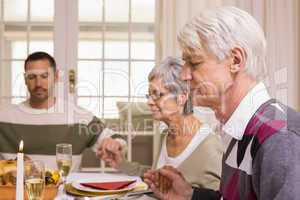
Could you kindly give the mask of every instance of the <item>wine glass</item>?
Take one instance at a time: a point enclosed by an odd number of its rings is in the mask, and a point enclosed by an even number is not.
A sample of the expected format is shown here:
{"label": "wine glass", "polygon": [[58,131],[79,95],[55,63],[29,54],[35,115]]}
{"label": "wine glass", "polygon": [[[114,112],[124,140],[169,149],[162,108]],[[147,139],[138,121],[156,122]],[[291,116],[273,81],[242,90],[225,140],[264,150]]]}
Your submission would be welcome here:
{"label": "wine glass", "polygon": [[56,160],[58,168],[59,171],[62,178],[63,184],[65,184],[66,180],[71,168],[72,164],[72,145],[70,144],[63,143],[61,144],[57,144],[56,147]]}
{"label": "wine glass", "polygon": [[29,200],[40,200],[42,199],[45,186],[45,169],[44,164],[42,161],[34,160],[29,160],[24,162],[24,172],[25,186]]}

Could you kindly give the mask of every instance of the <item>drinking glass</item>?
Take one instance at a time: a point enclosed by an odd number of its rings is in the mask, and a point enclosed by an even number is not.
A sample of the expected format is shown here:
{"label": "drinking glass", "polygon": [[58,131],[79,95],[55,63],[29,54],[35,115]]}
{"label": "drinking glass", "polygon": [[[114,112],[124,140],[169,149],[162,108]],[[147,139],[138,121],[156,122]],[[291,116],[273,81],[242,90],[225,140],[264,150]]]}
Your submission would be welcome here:
{"label": "drinking glass", "polygon": [[42,199],[45,186],[45,169],[44,164],[42,161],[34,160],[29,160],[24,162],[24,171],[25,187],[27,195],[29,200],[40,200]]}
{"label": "drinking glass", "polygon": [[56,160],[59,172],[62,178],[63,184],[65,184],[67,177],[71,169],[72,163],[72,145],[70,144],[63,143],[61,144],[57,144],[56,147]]}

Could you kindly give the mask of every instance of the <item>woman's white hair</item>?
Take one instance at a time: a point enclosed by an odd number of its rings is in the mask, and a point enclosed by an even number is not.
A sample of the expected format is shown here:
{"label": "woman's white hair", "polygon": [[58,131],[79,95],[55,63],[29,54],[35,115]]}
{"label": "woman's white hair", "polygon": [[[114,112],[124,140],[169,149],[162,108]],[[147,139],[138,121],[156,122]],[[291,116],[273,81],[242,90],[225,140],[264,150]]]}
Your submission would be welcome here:
{"label": "woman's white hair", "polygon": [[266,42],[263,30],[257,22],[251,15],[244,11],[235,7],[221,7],[216,9],[205,11],[195,18],[190,22],[186,24],[178,35],[178,40],[181,47],[184,52],[190,53],[195,50],[198,49],[206,50],[215,55],[220,61],[231,54],[231,50],[235,47],[240,47],[244,49],[246,54],[246,71],[257,79],[264,77],[266,72],[265,60],[266,52]]}
{"label": "woman's white hair", "polygon": [[[162,60],[160,64],[154,67],[151,71],[148,76],[148,80],[149,82],[153,80],[155,78],[160,78],[165,88],[169,90],[170,92],[176,96],[180,94],[188,93],[189,89],[188,90],[188,85],[186,81],[182,81],[180,78],[181,69],[183,64],[183,60],[178,58],[170,57],[168,57],[163,60]],[[193,112],[193,108],[190,95],[184,107],[184,112],[185,114]]]}
{"label": "woman's white hair", "polygon": [[148,80],[149,82],[153,80],[155,78],[160,78],[164,86],[165,87],[173,94],[177,96],[178,94],[187,93],[188,89],[188,86],[186,82],[181,80],[180,78],[180,74],[183,63],[182,59],[171,57],[167,57],[159,64],[152,69],[148,76]]}

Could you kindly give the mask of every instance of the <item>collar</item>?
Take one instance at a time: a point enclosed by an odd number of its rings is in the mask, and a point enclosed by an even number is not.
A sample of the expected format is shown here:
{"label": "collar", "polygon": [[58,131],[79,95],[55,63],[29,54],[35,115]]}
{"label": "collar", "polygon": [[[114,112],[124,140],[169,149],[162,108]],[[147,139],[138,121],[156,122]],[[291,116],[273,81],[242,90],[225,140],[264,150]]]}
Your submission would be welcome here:
{"label": "collar", "polygon": [[17,105],[20,108],[18,109],[22,109],[22,110],[32,114],[46,114],[59,112],[63,111],[64,105],[64,104],[67,105],[61,98],[57,98],[56,96],[56,99],[55,104],[48,108],[45,108],[39,109],[31,107],[29,100],[29,99],[26,100]]}
{"label": "collar", "polygon": [[248,93],[242,100],[229,119],[223,126],[222,129],[226,134],[238,140],[241,140],[243,136],[245,130],[250,120],[255,113],[262,104],[271,99],[265,86],[262,82],[259,82],[255,87],[251,89]]}

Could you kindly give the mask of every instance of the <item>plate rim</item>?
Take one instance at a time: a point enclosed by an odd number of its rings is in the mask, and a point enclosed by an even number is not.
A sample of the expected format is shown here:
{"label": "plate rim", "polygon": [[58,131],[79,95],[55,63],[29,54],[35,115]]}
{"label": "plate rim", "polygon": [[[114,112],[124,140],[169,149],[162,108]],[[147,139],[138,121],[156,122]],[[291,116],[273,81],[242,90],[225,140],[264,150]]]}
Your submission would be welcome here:
{"label": "plate rim", "polygon": [[[116,190],[104,190],[92,188],[81,185],[81,183],[94,182],[96,181],[87,180],[83,180],[79,181],[78,180],[74,181],[71,182],[72,187],[73,187],[78,190],[88,192],[105,193],[109,193],[118,192],[116,193],[122,192],[126,192],[134,189],[138,182],[136,179],[127,180],[127,181],[131,181],[135,180],[135,182],[129,185],[130,187],[126,186],[128,187],[122,189]],[[113,181],[101,181],[101,183],[111,182],[115,182]]]}

